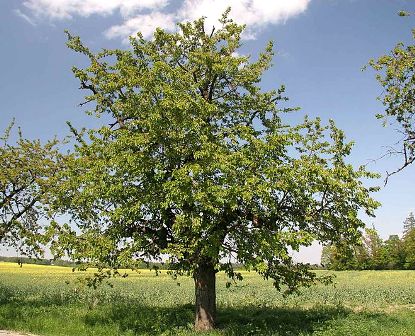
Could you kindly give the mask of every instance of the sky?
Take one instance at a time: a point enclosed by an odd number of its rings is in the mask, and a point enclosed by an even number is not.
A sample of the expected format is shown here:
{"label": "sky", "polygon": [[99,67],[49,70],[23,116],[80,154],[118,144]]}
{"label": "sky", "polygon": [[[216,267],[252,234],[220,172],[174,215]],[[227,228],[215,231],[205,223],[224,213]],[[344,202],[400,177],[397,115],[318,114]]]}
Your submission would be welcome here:
{"label": "sky", "polygon": [[[349,160],[356,166],[365,164],[369,170],[383,174],[382,178],[369,184],[383,186],[373,197],[383,204],[376,212],[376,218],[362,217],[370,227],[374,225],[384,240],[391,234],[401,234],[404,220],[411,211],[415,211],[415,165],[411,166],[390,178],[388,184],[383,188],[384,173],[398,168],[402,161],[399,157],[380,158],[399,138],[394,126],[384,127],[374,116],[384,110],[377,98],[382,92],[372,69],[362,70],[369,60],[389,52],[397,42],[413,43],[411,30],[415,25],[415,17],[400,17],[396,14],[401,10],[415,12],[415,1],[410,0],[172,0],[0,0],[0,58],[1,62],[0,99],[0,130],[4,130],[13,118],[28,139],[40,138],[44,141],[55,136],[62,138],[69,133],[66,121],[70,121],[77,127],[93,127],[101,122],[86,115],[79,103],[83,101],[83,95],[71,71],[72,65],[83,66],[86,60],[66,47],[64,30],[68,29],[73,35],[79,35],[87,46],[96,51],[102,48],[128,48],[128,36],[139,31],[148,39],[156,27],[174,31],[175,23],[206,16],[206,26],[212,26],[227,6],[232,7],[231,16],[236,22],[246,24],[248,28],[239,54],[256,55],[270,39],[274,41],[276,53],[273,67],[265,74],[261,85],[266,90],[285,85],[291,106],[301,107],[297,115],[289,117],[292,122],[299,120],[306,114],[327,121],[332,118],[355,145]],[[297,259],[315,263],[319,262],[321,248],[314,246],[296,254]],[[7,254],[4,249],[0,249],[0,254]]]}

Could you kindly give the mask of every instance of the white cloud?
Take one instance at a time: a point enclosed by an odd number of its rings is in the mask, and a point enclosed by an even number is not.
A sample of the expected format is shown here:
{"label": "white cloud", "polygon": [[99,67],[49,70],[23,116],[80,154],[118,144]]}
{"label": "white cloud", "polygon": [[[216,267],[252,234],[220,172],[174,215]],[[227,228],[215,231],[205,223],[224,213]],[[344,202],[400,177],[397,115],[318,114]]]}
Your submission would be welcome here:
{"label": "white cloud", "polygon": [[[173,1],[169,0],[27,0],[22,4],[36,17],[48,17],[55,20],[72,18],[76,16],[87,17],[94,14],[105,16],[116,13],[120,13],[124,21],[106,30],[105,35],[109,38],[121,37],[124,41],[140,30],[147,39],[157,27],[173,30],[175,21],[186,21],[206,16],[206,24],[209,28],[213,25],[217,25],[217,20],[228,6],[232,8],[230,17],[239,23],[247,24],[248,28],[245,38],[255,38],[256,34],[265,26],[284,22],[288,19],[304,12],[311,0],[177,0]],[[171,12],[167,12],[166,8],[170,2],[176,9]]]}
{"label": "white cloud", "polygon": [[23,5],[33,13],[36,17],[49,17],[52,19],[69,19],[76,15],[84,17],[87,17],[94,14],[103,15],[109,15],[119,11],[123,17],[127,17],[138,11],[145,9],[151,9],[162,8],[167,5],[169,0],[28,0],[23,2]]}
{"label": "white cloud", "polygon": [[106,31],[105,32],[105,36],[108,38],[114,38],[119,37],[123,39],[124,41],[128,41],[128,37],[134,35],[139,31],[143,34],[144,37],[150,37],[153,33],[157,27],[165,29],[170,30],[174,29],[175,25],[175,15],[159,12],[150,12],[152,13],[138,15],[134,17],[128,19],[120,25],[113,26]]}
{"label": "white cloud", "polygon": [[198,18],[202,16],[206,17],[206,24],[209,26],[217,25],[217,20],[228,7],[232,7],[230,17],[238,23],[247,25],[249,29],[248,33],[245,37],[254,38],[258,29],[270,24],[277,24],[285,21],[289,18],[297,15],[305,11],[308,5],[311,0],[275,0],[271,1],[263,0],[229,0],[225,1],[221,0],[185,0],[183,5],[179,12],[181,17],[185,20]]}
{"label": "white cloud", "polygon": [[36,23],[28,16],[20,11],[19,9],[15,9],[13,12],[18,16],[33,26],[36,26]]}

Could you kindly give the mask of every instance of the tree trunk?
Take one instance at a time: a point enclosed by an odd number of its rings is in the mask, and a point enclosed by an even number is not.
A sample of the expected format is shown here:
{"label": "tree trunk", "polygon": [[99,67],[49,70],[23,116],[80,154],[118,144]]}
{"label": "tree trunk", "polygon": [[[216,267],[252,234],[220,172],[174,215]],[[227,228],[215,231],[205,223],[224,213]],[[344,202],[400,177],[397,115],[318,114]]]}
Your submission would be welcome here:
{"label": "tree trunk", "polygon": [[212,263],[200,263],[197,267],[194,273],[195,289],[195,296],[196,300],[195,309],[195,330],[210,330],[215,327],[216,315],[216,271]]}

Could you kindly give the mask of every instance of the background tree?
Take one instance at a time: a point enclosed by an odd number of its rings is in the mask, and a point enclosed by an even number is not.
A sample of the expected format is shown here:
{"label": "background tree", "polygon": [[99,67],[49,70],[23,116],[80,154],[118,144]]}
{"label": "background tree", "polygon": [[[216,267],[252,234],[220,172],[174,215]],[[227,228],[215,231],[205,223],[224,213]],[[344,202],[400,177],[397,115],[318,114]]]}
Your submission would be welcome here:
{"label": "background tree", "polygon": [[415,217],[413,213],[411,211],[410,213],[406,219],[405,220],[403,224],[404,224],[403,232],[404,236],[408,234],[411,230],[415,229]]}
{"label": "background tree", "polygon": [[327,268],[333,270],[356,270],[379,269],[383,267],[383,243],[377,232],[374,228],[365,228],[364,232],[361,232],[359,240],[351,244],[345,240],[341,240],[333,244],[326,246],[322,254],[322,264]]}
{"label": "background tree", "polygon": [[353,246],[351,246],[340,241],[335,244],[331,244],[324,246],[322,251],[321,262],[322,266],[328,269],[333,270],[339,271],[346,270],[351,270],[360,269],[364,263],[363,257],[367,258],[366,252],[360,243]]}
{"label": "background tree", "polygon": [[328,245],[323,248],[321,262],[324,267],[334,270],[365,270],[388,269],[403,269],[415,267],[415,255],[413,251],[415,251],[415,230],[411,230],[400,239],[398,235],[390,235],[386,241],[382,240],[375,228],[365,229],[359,244],[352,245],[348,245],[341,241],[333,245]]}
{"label": "background tree", "polygon": [[388,239],[384,243],[382,250],[383,258],[383,262],[384,268],[389,269],[404,269],[405,259],[405,251],[403,242],[398,235],[390,235]]}
{"label": "background tree", "polygon": [[[413,98],[415,93],[415,72],[414,68],[415,58],[415,45],[410,45],[406,46],[402,43],[398,43],[389,55],[380,56],[377,60],[372,60],[368,63],[379,73],[375,76],[384,89],[384,93],[380,98],[386,108],[385,113],[376,115],[378,118],[384,120],[384,125],[391,123],[398,127],[399,131],[402,135],[402,145],[401,149],[392,148],[388,154],[401,154],[404,160],[402,166],[391,173],[387,173],[387,177],[403,169],[415,161],[415,103]],[[399,16],[406,16],[411,14],[406,12],[400,12]],[[415,38],[415,29],[411,33]]]}
{"label": "background tree", "polygon": [[194,277],[196,304],[195,329],[210,329],[214,327],[216,313],[215,274],[223,269],[232,280],[242,276],[233,269],[232,262],[238,262],[272,280],[276,288],[291,292],[316,280],[316,274],[309,271],[306,265],[294,263],[289,252],[310,244],[315,238],[326,243],[341,239],[351,242],[358,238],[358,229],[364,225],[357,215],[360,208],[371,214],[377,203],[368,196],[373,189],[364,186],[360,179],[373,176],[362,168],[356,170],[345,161],[353,145],[345,142],[344,134],[332,123],[324,127],[320,121],[307,119],[300,125],[290,126],[281,120],[283,113],[292,110],[280,106],[286,99],[283,95],[284,87],[263,93],[259,85],[263,72],[270,67],[273,53],[271,42],[255,62],[237,53],[244,27],[231,22],[224,13],[220,29],[205,32],[204,19],[178,25],[180,33],[170,33],[157,29],[151,42],[144,40],[140,34],[131,39],[131,50],[103,50],[96,54],[83,45],[78,37],[68,34],[68,47],[87,56],[91,65],[85,69],[73,68],[82,88],[90,91],[85,100],[94,104],[91,113],[111,118],[111,124],[89,130],[85,136],[72,129],[78,140],[74,156],[63,176],[64,181],[56,191],[58,208],[70,213],[78,230],[70,226],[57,226],[53,249],[58,255],[68,251],[73,258],[116,270],[125,260],[152,259],[168,254],[170,266],[178,274],[190,274]]}
{"label": "background tree", "polygon": [[324,268],[331,269],[332,263],[333,250],[335,247],[331,245],[325,245],[324,247],[323,245],[321,256],[321,264]]}
{"label": "background tree", "polygon": [[403,241],[404,248],[405,252],[405,268],[408,269],[415,269],[415,229],[413,229],[410,231],[404,236]]}
{"label": "background tree", "polygon": [[372,228],[366,228],[363,237],[363,245],[366,251],[368,256],[369,262],[368,269],[380,269],[384,268],[384,261],[382,257],[383,242],[378,233],[374,227]]}
{"label": "background tree", "polygon": [[405,269],[415,269],[415,219],[412,211],[405,220],[404,223],[404,228],[403,243],[405,254]]}
{"label": "background tree", "polygon": [[39,140],[28,140],[23,138],[19,129],[17,141],[10,143],[10,134],[13,125],[12,123],[0,139],[1,143],[0,150],[0,243],[15,247],[22,253],[40,255],[43,251],[39,244],[41,243],[39,234],[41,230],[40,220],[45,214],[44,203],[49,184],[48,179],[58,171],[58,162],[60,155],[56,149],[57,141],[49,141],[43,146]]}
{"label": "background tree", "polygon": [[361,242],[360,243],[354,246],[353,247],[352,261],[348,263],[351,266],[343,269],[348,269],[361,270],[370,269],[372,264],[370,255],[367,246]]}

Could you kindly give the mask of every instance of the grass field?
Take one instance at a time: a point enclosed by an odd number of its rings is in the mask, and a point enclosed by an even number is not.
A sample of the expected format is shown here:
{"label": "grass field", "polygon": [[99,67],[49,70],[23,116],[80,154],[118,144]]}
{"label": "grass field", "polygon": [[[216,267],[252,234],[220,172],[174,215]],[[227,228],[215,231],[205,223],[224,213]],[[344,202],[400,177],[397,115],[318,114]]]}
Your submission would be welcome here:
{"label": "grass field", "polygon": [[[68,268],[49,266],[25,265],[21,268],[16,264],[0,262],[0,329],[11,329],[44,335],[193,335],[193,281],[185,276],[176,281],[164,273],[158,276],[147,270],[130,274],[127,278],[110,280],[114,287],[104,286],[95,291],[84,286],[76,280],[81,274]],[[224,274],[218,274],[218,329],[208,335],[389,335],[415,335],[415,271],[350,271],[336,273],[335,285],[313,287],[302,291],[301,295],[284,298],[273,287],[271,282],[266,282],[254,273],[244,273],[245,280],[228,289],[224,286],[226,282]]]}

